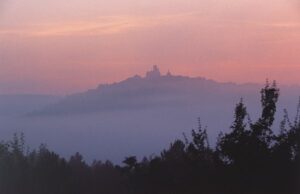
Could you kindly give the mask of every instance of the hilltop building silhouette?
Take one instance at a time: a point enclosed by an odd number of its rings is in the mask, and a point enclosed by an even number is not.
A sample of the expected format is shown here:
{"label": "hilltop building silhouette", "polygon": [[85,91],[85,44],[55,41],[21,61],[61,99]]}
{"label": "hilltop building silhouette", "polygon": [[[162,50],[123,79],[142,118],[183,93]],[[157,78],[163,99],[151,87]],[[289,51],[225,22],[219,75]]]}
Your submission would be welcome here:
{"label": "hilltop building silhouette", "polygon": [[154,65],[152,70],[148,71],[146,74],[146,78],[154,79],[157,78],[161,77],[161,73],[157,65]]}

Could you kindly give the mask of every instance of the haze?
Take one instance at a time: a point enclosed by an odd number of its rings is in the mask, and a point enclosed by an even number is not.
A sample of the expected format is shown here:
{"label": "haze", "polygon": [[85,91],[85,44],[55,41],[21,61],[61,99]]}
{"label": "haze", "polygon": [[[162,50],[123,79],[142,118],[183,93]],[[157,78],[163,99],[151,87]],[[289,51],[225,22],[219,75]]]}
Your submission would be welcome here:
{"label": "haze", "polygon": [[3,0],[0,6],[0,94],[20,93],[67,94],[94,87],[100,83],[117,81],[135,74],[141,74],[154,64],[158,64],[163,71],[171,70],[176,74],[180,74],[192,76],[203,76],[224,82],[231,81],[240,83],[249,82],[264,82],[266,78],[275,79],[282,84],[297,84],[300,80],[298,74],[300,67],[298,63],[300,59],[300,12],[298,0],[267,0],[263,1],[237,0],[191,0],[187,1],[179,0],[150,0],[113,0],[107,1],[85,0],[60,1],[56,0],[29,0],[7,1]]}

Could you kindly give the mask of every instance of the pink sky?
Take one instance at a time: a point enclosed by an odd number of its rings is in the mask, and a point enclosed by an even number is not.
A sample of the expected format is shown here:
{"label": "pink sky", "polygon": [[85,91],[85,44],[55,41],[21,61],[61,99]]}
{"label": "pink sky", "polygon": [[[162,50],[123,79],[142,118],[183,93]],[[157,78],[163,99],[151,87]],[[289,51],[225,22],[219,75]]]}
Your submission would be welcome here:
{"label": "pink sky", "polygon": [[118,81],[135,74],[142,74],[155,64],[159,66],[164,73],[169,69],[175,74],[206,77],[220,81],[229,81],[241,83],[248,82],[264,82],[266,78],[274,79],[283,84],[300,84],[300,3],[296,0],[266,0],[262,1],[244,0],[116,0],[105,1],[95,0],[67,0],[63,1],[55,0],[20,0],[16,1],[2,0],[0,4],[0,94],[7,93],[32,93],[65,94],[80,91],[94,87],[101,83]]}

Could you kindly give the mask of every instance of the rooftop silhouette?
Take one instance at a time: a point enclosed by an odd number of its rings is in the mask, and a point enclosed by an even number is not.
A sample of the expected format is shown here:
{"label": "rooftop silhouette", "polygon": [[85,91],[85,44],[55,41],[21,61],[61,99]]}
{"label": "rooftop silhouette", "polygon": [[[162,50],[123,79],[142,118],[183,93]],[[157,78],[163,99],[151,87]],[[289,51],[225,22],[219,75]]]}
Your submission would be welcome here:
{"label": "rooftop silhouette", "polygon": [[161,77],[161,73],[158,67],[159,66],[154,65],[152,70],[148,71],[146,74],[146,78],[151,78],[149,79],[153,78],[156,78]]}

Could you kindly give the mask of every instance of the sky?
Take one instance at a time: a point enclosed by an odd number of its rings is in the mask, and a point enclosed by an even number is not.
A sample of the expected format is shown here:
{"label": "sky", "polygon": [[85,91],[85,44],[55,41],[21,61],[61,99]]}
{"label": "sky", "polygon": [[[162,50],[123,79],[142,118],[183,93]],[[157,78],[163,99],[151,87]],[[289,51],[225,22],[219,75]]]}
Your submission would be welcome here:
{"label": "sky", "polygon": [[97,0],[0,0],[0,94],[33,93],[63,95],[96,87],[98,84],[116,82],[136,74],[142,75],[154,65],[158,65],[164,73],[169,70],[174,74],[205,77],[223,82],[231,82],[242,83],[251,82],[258,83],[265,82],[266,78],[275,79],[282,84],[300,84],[300,2],[296,0],[149,0],[111,0],[107,1]]}

